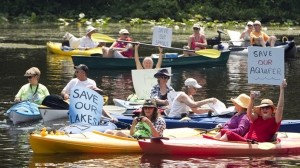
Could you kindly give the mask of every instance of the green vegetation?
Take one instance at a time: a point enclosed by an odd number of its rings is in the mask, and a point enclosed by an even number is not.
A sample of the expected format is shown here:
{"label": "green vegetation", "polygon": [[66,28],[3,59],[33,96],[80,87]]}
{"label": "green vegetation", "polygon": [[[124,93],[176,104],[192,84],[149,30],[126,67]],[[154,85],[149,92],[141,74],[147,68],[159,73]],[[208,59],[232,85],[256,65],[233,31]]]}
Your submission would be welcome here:
{"label": "green vegetation", "polygon": [[[300,10],[296,8],[300,6],[300,0],[254,0],[250,1],[238,0],[228,0],[224,1],[216,0],[150,0],[146,1],[142,0],[103,0],[99,1],[91,0],[47,0],[43,1],[29,0],[1,0],[0,5],[0,24],[15,23],[42,23],[57,22],[63,24],[87,24],[105,25],[111,22],[127,23],[133,26],[147,23],[155,25],[163,25],[168,26],[179,25],[190,25],[196,22],[200,22],[208,27],[225,26],[239,26],[238,22],[244,25],[247,20],[259,20],[264,23],[269,23],[270,26],[292,26],[299,25],[300,19]],[[81,12],[84,16],[78,16]]]}

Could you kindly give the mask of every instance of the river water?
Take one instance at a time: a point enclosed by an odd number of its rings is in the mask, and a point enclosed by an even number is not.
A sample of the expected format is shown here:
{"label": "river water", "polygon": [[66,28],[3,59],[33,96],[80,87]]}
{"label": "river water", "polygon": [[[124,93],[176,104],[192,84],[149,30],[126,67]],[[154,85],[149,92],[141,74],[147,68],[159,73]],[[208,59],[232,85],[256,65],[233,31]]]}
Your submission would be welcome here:
{"label": "river water", "polygon": [[[1,110],[0,119],[0,157],[1,167],[264,167],[277,167],[300,166],[300,156],[278,156],[250,157],[196,157],[162,156],[146,156],[138,154],[128,155],[101,155],[75,154],[37,155],[33,153],[28,142],[28,134],[33,131],[40,129],[44,126],[53,127],[59,127],[64,125],[65,121],[59,121],[48,124],[44,124],[41,122],[25,124],[15,126],[8,122],[3,113],[10,105],[5,103],[12,101],[15,95],[21,86],[27,82],[27,79],[23,76],[26,70],[32,66],[36,66],[40,68],[42,74],[40,82],[45,85],[53,95],[59,93],[66,84],[73,76],[74,71],[72,62],[70,57],[48,54],[45,47],[46,41],[61,41],[64,32],[68,31],[78,36],[84,35],[84,28],[75,26],[46,25],[12,25],[0,26],[0,92],[1,90],[0,105]],[[229,102],[231,97],[235,97],[241,93],[249,93],[250,90],[260,90],[262,94],[261,97],[267,97],[273,99],[276,104],[279,90],[278,86],[260,85],[247,84],[247,56],[239,56],[231,54],[227,66],[205,68],[201,67],[193,68],[184,68],[172,69],[173,76],[171,82],[171,84],[175,90],[182,90],[184,80],[188,77],[193,77],[204,87],[198,91],[194,99],[198,100],[210,97],[215,97],[222,101],[228,106],[233,105]],[[131,73],[129,70],[100,70],[96,71],[90,71],[90,78],[94,79],[99,87],[104,90],[109,97],[109,103],[112,104],[112,98],[119,98],[124,99],[134,91],[132,84]],[[285,61],[285,74],[288,84],[285,95],[285,100],[284,119],[300,119],[300,106],[299,99],[300,91],[299,87],[300,69],[300,59],[298,58]],[[133,38],[138,41],[149,43],[151,42],[151,27],[145,27],[141,28],[128,28],[132,33]],[[183,45],[186,37],[191,33],[188,30],[175,30],[173,37],[173,47],[179,47]],[[101,32],[115,38],[120,26],[116,25],[99,29]],[[151,48],[141,47],[141,55],[149,55],[154,52],[158,52],[156,48]],[[208,34],[213,37],[217,34],[212,29]],[[299,34],[296,28],[295,32],[287,32],[293,34]],[[297,36],[296,41],[300,40]]]}

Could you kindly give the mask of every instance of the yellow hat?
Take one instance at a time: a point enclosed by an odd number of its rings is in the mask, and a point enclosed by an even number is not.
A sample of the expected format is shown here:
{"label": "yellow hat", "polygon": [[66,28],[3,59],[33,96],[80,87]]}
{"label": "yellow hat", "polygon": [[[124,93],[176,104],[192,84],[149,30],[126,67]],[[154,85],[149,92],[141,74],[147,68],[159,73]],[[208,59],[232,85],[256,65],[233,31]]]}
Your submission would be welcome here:
{"label": "yellow hat", "polygon": [[247,95],[243,93],[244,94],[241,94],[236,98],[235,99],[231,98],[231,100],[234,104],[235,103],[244,108],[247,108],[250,102],[250,97]]}
{"label": "yellow hat", "polygon": [[261,107],[265,107],[269,106],[273,108],[273,112],[275,108],[275,106],[272,100],[268,99],[263,99],[261,102],[261,104],[257,106],[254,106],[254,110],[255,112],[259,112]]}

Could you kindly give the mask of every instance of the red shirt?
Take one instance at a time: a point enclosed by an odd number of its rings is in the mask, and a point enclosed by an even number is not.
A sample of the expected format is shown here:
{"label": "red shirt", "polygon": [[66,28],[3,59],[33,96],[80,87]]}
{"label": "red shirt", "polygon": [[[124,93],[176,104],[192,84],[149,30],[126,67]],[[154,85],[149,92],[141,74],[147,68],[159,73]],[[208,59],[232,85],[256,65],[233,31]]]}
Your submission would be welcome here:
{"label": "red shirt", "polygon": [[265,120],[260,116],[258,116],[258,118],[252,123],[251,123],[249,131],[244,137],[244,138],[248,139],[255,140],[258,142],[266,142],[271,140],[271,139],[278,130],[282,122],[276,123],[275,117],[270,118]]}

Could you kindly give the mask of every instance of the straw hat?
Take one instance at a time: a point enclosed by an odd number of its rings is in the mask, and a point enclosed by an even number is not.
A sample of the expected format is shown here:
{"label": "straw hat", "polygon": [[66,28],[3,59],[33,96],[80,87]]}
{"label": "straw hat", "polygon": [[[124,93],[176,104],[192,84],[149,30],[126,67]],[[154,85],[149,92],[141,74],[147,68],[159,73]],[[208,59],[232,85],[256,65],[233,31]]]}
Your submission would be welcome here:
{"label": "straw hat", "polygon": [[240,94],[237,98],[233,99],[232,97],[231,100],[234,104],[235,103],[244,108],[247,108],[250,102],[250,97],[248,95],[244,94]]}
{"label": "straw hat", "polygon": [[24,75],[25,76],[40,76],[41,74],[40,70],[36,67],[32,67],[26,71]]}
{"label": "straw hat", "polygon": [[261,107],[265,107],[270,106],[273,110],[274,111],[275,110],[275,106],[272,100],[268,99],[263,99],[261,102],[261,104],[257,106],[254,106],[254,110],[255,112],[259,112]]}

